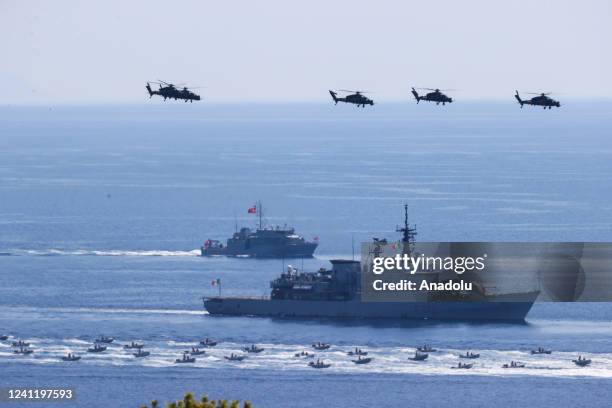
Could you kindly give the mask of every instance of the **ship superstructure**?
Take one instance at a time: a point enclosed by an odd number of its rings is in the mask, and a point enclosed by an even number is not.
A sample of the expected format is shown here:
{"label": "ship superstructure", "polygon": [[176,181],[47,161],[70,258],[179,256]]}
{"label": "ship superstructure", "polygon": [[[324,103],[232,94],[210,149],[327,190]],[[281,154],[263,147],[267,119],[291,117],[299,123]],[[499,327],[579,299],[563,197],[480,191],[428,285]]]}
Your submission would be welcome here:
{"label": "ship superstructure", "polygon": [[207,239],[201,249],[201,256],[223,256],[265,258],[311,258],[318,245],[317,240],[308,241],[296,233],[293,227],[265,226],[263,220],[263,210],[260,202],[248,209],[251,214],[256,213],[259,217],[259,222],[256,230],[244,226],[234,233],[224,244],[218,240]]}

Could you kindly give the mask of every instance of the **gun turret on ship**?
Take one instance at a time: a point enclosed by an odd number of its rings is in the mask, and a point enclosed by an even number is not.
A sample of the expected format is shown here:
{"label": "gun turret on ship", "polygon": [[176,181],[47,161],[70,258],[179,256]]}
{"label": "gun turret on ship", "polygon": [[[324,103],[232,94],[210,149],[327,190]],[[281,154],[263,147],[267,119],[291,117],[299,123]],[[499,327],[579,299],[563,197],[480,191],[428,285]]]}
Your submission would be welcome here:
{"label": "gun turret on ship", "polygon": [[[291,266],[277,278],[270,282],[271,292],[270,298],[218,297],[204,298],[204,306],[211,315],[241,315],[285,317],[376,319],[384,318],[395,319],[431,319],[472,321],[477,320],[490,320],[523,321],[539,293],[538,291],[529,291],[499,295],[479,293],[475,301],[463,301],[465,299],[436,301],[436,294],[423,294],[413,301],[362,301],[362,273],[360,261],[336,259],[331,261],[332,269],[321,268],[318,272],[302,272]],[[403,233],[402,251],[411,251],[417,228],[409,228],[406,207],[404,227],[397,230]],[[386,240],[375,240],[373,247],[378,248],[386,244]]]}
{"label": "gun turret on ship", "polygon": [[222,256],[264,258],[311,258],[318,245],[317,240],[307,241],[301,236],[296,234],[294,228],[288,227],[270,227],[264,226],[261,202],[256,205],[248,209],[248,214],[257,214],[259,218],[258,227],[254,230],[244,227],[234,233],[232,237],[228,239],[225,244],[217,240],[206,240],[201,249],[201,256]]}

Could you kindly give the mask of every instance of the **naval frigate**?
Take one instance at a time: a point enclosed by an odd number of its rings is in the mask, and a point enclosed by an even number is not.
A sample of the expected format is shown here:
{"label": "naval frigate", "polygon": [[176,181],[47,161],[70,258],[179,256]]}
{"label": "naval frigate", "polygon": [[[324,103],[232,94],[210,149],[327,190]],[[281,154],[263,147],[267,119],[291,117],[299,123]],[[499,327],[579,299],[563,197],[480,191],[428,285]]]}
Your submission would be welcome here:
{"label": "naval frigate", "polygon": [[249,208],[248,212],[259,216],[258,227],[254,230],[244,227],[234,233],[224,244],[218,240],[207,239],[201,249],[201,256],[219,256],[265,258],[312,258],[318,244],[317,239],[309,241],[296,233],[294,228],[288,227],[277,227],[264,226],[262,205],[259,201],[255,206]]}
{"label": "naval frigate", "polygon": [[[394,319],[418,319],[480,321],[492,320],[507,321],[523,321],[539,294],[539,291],[529,291],[501,294],[490,294],[480,293],[476,300],[437,300],[435,294],[421,298],[416,301],[363,301],[361,287],[361,264],[358,260],[331,260],[332,269],[323,268],[313,273],[303,273],[292,267],[270,283],[271,293],[269,297],[262,298],[244,297],[203,297],[204,308],[212,315],[239,315],[296,318]],[[412,248],[417,229],[409,227],[406,208],[404,228],[398,228],[398,232],[403,232],[402,240],[405,248]]]}

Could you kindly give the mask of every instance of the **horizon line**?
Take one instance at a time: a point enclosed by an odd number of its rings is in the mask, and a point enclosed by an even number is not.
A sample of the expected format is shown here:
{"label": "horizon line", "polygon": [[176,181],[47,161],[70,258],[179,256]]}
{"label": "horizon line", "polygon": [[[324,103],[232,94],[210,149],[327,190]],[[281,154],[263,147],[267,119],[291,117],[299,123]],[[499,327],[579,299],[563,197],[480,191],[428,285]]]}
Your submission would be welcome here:
{"label": "horizon line", "polygon": [[[85,107],[108,106],[131,106],[135,107],[148,106],[180,105],[193,106],[215,106],[219,107],[228,106],[253,105],[262,106],[297,105],[333,105],[333,101],[313,100],[255,100],[233,101],[211,101],[204,99],[203,101],[192,103],[187,103],[176,101],[164,102],[166,101],[144,101],[140,102],[134,101],[62,101],[8,102],[0,101],[0,108],[21,107],[48,107],[52,106],[65,107]],[[497,104],[509,102],[516,104],[515,99],[505,98],[468,98],[448,104],[450,106],[456,106],[465,103],[493,103]],[[612,102],[612,97],[571,97],[562,99],[565,101],[576,101],[585,103]],[[368,109],[373,109],[378,105],[394,105],[410,103],[417,105],[413,99],[394,99],[392,100],[384,100],[379,102],[375,101],[375,106]]]}

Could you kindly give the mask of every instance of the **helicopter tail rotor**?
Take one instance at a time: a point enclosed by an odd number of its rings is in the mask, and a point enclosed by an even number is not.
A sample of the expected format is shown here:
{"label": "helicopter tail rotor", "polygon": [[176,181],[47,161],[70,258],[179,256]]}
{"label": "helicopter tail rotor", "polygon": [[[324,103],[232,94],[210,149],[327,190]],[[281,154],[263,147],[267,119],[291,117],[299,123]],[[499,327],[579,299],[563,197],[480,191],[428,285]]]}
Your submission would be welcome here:
{"label": "helicopter tail rotor", "polygon": [[153,96],[153,92],[151,88],[149,83],[147,82],[146,88],[149,94],[150,98]]}
{"label": "helicopter tail rotor", "polygon": [[421,98],[418,93],[413,86],[412,91],[411,91],[417,102],[417,104],[420,102]]}
{"label": "helicopter tail rotor", "polygon": [[518,91],[519,90],[514,91],[516,92],[515,97],[520,105],[522,109],[524,102],[520,97]]}
{"label": "helicopter tail rotor", "polygon": [[337,95],[334,91],[330,90],[329,91],[329,92],[332,98],[337,105],[338,101]]}

